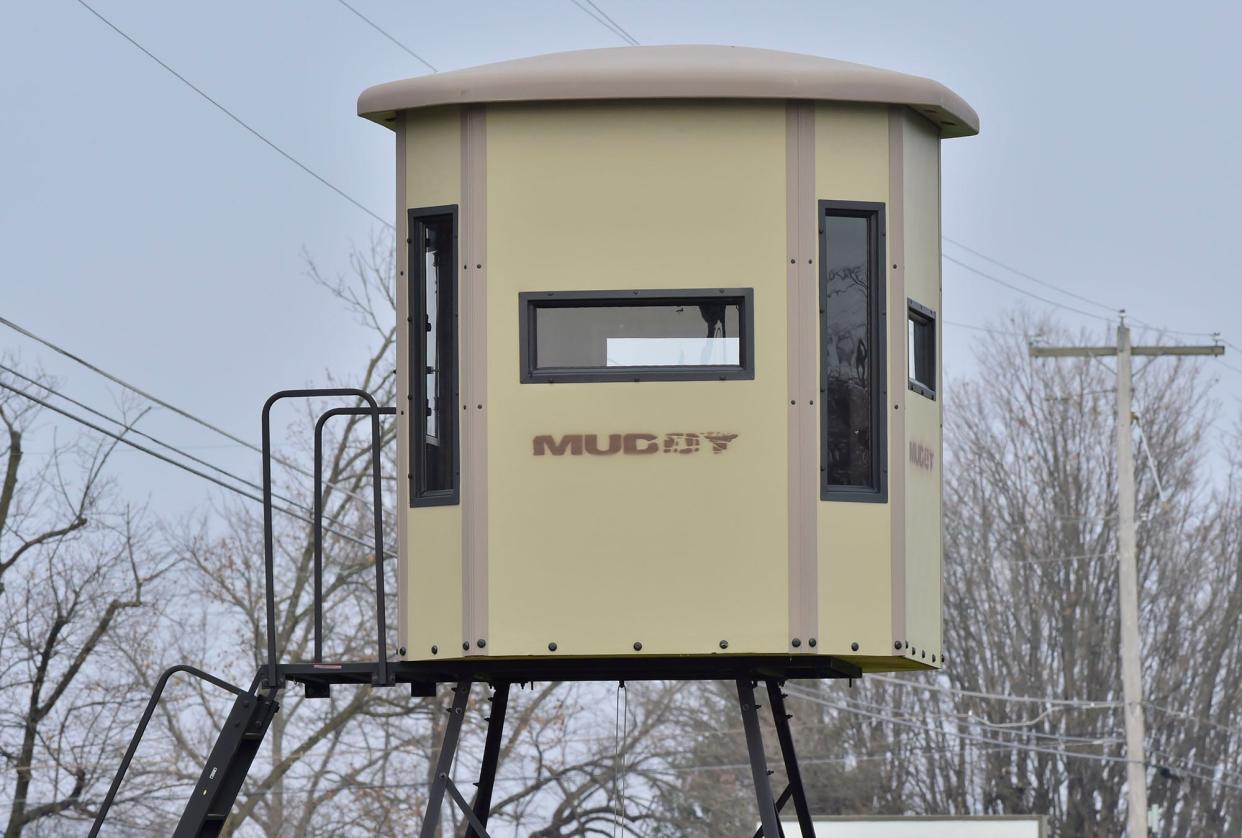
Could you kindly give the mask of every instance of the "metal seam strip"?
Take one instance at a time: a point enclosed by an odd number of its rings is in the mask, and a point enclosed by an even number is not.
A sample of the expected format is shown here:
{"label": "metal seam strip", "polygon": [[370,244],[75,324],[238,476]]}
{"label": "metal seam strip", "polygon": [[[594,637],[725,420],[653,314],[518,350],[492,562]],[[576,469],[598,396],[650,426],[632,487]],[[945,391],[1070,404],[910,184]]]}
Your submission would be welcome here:
{"label": "metal seam strip", "polygon": [[815,167],[815,113],[813,104],[803,103],[799,106],[799,174],[800,214],[798,218],[800,231],[798,265],[803,275],[799,283],[801,294],[801,390],[803,394],[798,406],[801,418],[801,433],[805,455],[799,458],[803,471],[802,489],[805,518],[802,529],[803,534],[802,611],[806,636],[813,639],[818,635],[818,569],[819,565],[818,532],[819,476],[818,467],[818,410],[815,404],[818,394],[818,268],[816,261],[818,250],[818,213]]}
{"label": "metal seam strip", "polygon": [[906,311],[904,229],[904,128],[906,112],[904,107],[894,106],[889,109],[889,186],[888,237],[890,274],[888,311],[890,386],[893,407],[888,411],[890,419],[889,448],[889,472],[892,638],[894,642],[907,641],[906,562],[906,438],[904,414],[907,388],[904,380],[907,376],[906,318],[900,316]]}
{"label": "metal seam strip", "polygon": [[459,310],[462,384],[461,481],[462,511],[463,633],[470,654],[488,654],[487,647],[479,648],[478,641],[487,639],[487,535],[486,308],[486,157],[485,110],[481,107],[463,108],[461,119],[462,228],[460,241],[463,269],[461,273]]}
{"label": "metal seam strip", "polygon": [[800,383],[801,343],[799,338],[801,305],[800,274],[797,263],[800,252],[798,216],[800,191],[799,180],[799,103],[789,102],[786,106],[786,295],[787,305],[786,328],[787,374],[787,528],[789,625],[787,642],[793,638],[800,638],[803,624],[802,565],[800,554],[802,549],[803,507],[800,502],[802,445],[801,426],[796,408]]}
{"label": "metal seam strip", "polygon": [[799,638],[798,652],[810,653],[814,650],[807,641],[818,633],[817,584],[818,550],[816,540],[817,459],[807,454],[817,448],[814,401],[817,388],[815,329],[817,302],[814,259],[817,239],[814,192],[814,111],[807,103],[789,102],[786,107],[786,186],[787,409],[788,568],[789,638]]}
{"label": "metal seam strip", "polygon": [[[395,229],[396,263],[399,273],[396,291],[398,321],[402,323],[408,304],[407,286],[408,282],[407,175],[407,125],[403,116],[396,129],[396,204]],[[398,553],[397,576],[398,604],[398,646],[412,648],[410,633],[410,610],[408,518],[409,514],[409,481],[403,478],[397,480],[397,533]],[[409,416],[405,408],[408,389],[407,347],[409,338],[408,329],[397,329],[396,402],[398,406],[397,435],[399,440],[407,440]],[[409,474],[407,445],[399,444],[398,453],[397,475]]]}
{"label": "metal seam strip", "polygon": [[785,284],[786,419],[787,445],[787,484],[786,513],[789,527],[789,638],[801,638],[804,621],[802,614],[802,519],[804,515],[800,497],[802,486],[802,426],[796,406],[801,380],[801,304],[800,273],[797,261],[801,249],[797,240],[799,236],[799,177],[797,171],[801,158],[799,151],[799,102],[790,102],[785,105]]}

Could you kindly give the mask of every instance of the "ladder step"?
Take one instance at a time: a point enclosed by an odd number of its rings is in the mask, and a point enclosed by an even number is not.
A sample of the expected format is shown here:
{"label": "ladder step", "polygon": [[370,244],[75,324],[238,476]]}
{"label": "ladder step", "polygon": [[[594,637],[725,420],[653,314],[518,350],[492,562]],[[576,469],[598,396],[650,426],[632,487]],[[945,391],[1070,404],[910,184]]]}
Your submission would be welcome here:
{"label": "ladder step", "polygon": [[277,703],[264,696],[246,693],[237,698],[218,736],[190,800],[187,804],[173,838],[199,838],[218,835],[231,810],[278,707]]}

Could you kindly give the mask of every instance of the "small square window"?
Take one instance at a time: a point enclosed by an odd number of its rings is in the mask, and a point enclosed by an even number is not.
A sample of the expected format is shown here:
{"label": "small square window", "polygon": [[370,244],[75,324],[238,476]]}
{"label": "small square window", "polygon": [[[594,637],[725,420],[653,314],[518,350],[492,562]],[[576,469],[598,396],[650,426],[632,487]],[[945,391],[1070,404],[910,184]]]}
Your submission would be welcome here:
{"label": "small square window", "polygon": [[933,310],[914,301],[908,300],[908,367],[909,389],[932,400],[936,398],[936,316]]}

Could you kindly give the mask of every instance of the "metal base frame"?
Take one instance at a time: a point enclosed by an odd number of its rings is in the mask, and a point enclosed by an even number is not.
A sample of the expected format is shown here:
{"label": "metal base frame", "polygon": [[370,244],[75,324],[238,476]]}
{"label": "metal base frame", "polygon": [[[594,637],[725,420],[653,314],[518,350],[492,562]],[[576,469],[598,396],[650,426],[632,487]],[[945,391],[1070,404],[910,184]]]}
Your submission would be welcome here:
{"label": "metal base frame", "polygon": [[[762,827],[755,836],[780,836],[779,811],[792,798],[803,838],[814,836],[780,686],[787,679],[859,678],[859,667],[830,656],[814,654],[789,655],[635,656],[603,658],[545,657],[504,658],[485,656],[439,660],[389,661],[388,656],[383,563],[384,558],[380,458],[380,417],[394,415],[393,407],[380,407],[368,392],[350,388],[281,390],[268,399],[262,410],[265,602],[268,657],[248,691],[189,666],[174,666],[161,676],[89,834],[97,836],[170,676],[185,671],[235,695],[235,705],[212,750],[175,834],[179,836],[215,836],[222,830],[253,759],[278,708],[277,695],[289,682],[302,683],[307,698],[327,698],[333,684],[386,686],[409,684],[412,696],[434,697],[438,683],[456,684],[420,836],[431,838],[436,832],[445,795],[460,808],[468,824],[467,838],[488,838],[487,829],[511,683],[542,681],[736,680]],[[323,520],[322,432],[325,421],[339,415],[369,417],[376,611],[376,660],[332,663],[323,661],[322,602]],[[282,663],[277,638],[274,580],[270,413],[277,401],[297,398],[345,398],[364,402],[323,412],[315,427],[314,516],[314,651],[312,662]],[[475,682],[494,685],[487,735],[474,802],[469,804],[450,776],[472,687]],[[754,690],[757,683],[765,681],[788,780],[788,787],[773,800]],[[358,541],[346,532],[337,535]]]}

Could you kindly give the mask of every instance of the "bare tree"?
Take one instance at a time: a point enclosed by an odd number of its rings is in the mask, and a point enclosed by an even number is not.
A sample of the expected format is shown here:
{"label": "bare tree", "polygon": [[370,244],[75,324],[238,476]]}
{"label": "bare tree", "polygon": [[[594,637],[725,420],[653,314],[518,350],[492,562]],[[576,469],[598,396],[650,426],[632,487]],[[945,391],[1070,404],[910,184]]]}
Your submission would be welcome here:
{"label": "bare tree", "polygon": [[[1124,777],[1118,665],[1113,375],[1098,359],[1032,364],[1024,336],[989,339],[979,352],[979,375],[953,385],[946,406],[945,511],[945,671],[939,676],[868,677],[858,684],[790,684],[791,708],[813,810],[825,814],[920,813],[1045,813],[1058,834],[1109,836],[1123,832]],[[1234,834],[1242,827],[1242,691],[1242,513],[1234,458],[1228,458],[1225,485],[1215,481],[1205,431],[1213,412],[1207,383],[1192,362],[1164,361],[1136,373],[1137,424],[1144,438],[1139,479],[1139,543],[1150,800],[1161,811],[1162,835]],[[686,777],[669,803],[682,811],[681,834],[719,834],[755,823],[748,779],[741,768],[727,767],[741,740],[718,723],[729,702],[727,691],[698,699],[703,711],[686,725],[694,743],[682,760]],[[1021,334],[1054,334],[1055,324],[1016,319]]]}
{"label": "bare tree", "polygon": [[[37,826],[44,835],[90,813],[89,798],[106,782],[126,740],[129,717],[124,704],[135,697],[129,672],[119,664],[124,637],[138,624],[156,617],[157,584],[173,563],[157,551],[143,513],[122,503],[104,474],[116,441],[79,438],[62,444],[51,429],[37,427],[45,412],[21,394],[38,388],[38,378],[16,381],[11,377],[0,381],[0,424],[5,435],[3,485],[0,489],[0,759],[6,768],[0,799],[9,805],[4,836],[13,838]],[[24,447],[33,434],[51,450],[30,456]]]}
{"label": "bare tree", "polygon": [[[281,707],[225,829],[229,833],[281,836],[361,832],[384,835],[408,831],[423,820],[449,699],[446,686],[436,699],[412,699],[400,690],[337,686],[329,699],[308,699],[293,685],[280,695]],[[641,797],[648,783],[644,750],[654,743],[667,715],[637,702],[620,729],[609,728],[612,706],[600,706],[598,687],[549,685],[513,693],[493,807],[494,822],[548,836],[611,834],[614,818],[627,821],[632,835],[653,817]],[[266,658],[261,520],[257,507],[225,502],[219,519],[182,527],[178,542],[188,570],[175,612],[180,616],[173,645],[133,644],[130,663],[148,688],[165,666],[189,660],[246,685]],[[367,417],[342,417],[326,428],[324,473],[325,566],[324,653],[331,661],[376,659],[374,576],[376,556],[370,546],[370,444]],[[170,794],[131,794],[118,807],[127,821],[170,826],[179,814],[185,791],[194,783],[230,703],[199,683],[187,682],[171,687],[131,771],[137,788],[169,789]],[[367,251],[354,254],[349,276],[328,278],[311,268],[311,276],[369,329],[372,352],[360,371],[339,383],[369,390],[382,405],[394,403],[395,308],[391,242],[378,238]],[[282,507],[301,512],[276,518],[277,639],[285,660],[310,660],[313,648],[313,540],[307,517],[310,485],[303,474],[286,471],[276,487]],[[473,693],[455,771],[457,785],[467,788],[474,777],[484,734],[485,698],[481,686]],[[386,421],[382,438],[388,591],[395,599],[394,426]],[[319,411],[335,405],[310,405],[294,424],[283,456],[311,464],[309,432]],[[443,807],[442,835],[462,829],[460,813],[450,804]],[[624,773],[631,781],[624,796],[618,779]]]}

